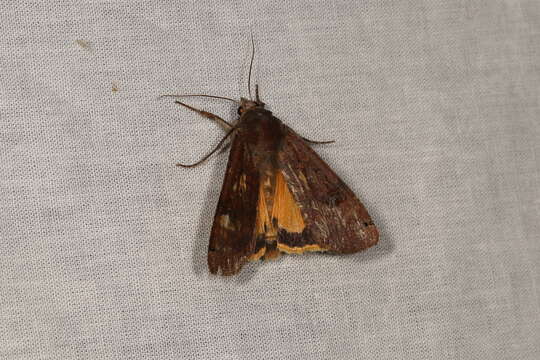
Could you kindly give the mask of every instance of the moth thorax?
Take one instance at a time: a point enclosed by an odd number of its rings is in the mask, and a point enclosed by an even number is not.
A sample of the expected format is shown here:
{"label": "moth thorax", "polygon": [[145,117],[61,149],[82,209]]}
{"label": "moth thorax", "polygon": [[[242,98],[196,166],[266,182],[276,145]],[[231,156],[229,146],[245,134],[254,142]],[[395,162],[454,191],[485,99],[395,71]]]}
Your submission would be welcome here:
{"label": "moth thorax", "polygon": [[256,108],[264,108],[264,104],[260,102],[255,101],[244,98],[241,98],[240,102],[240,106],[237,113],[241,114],[247,111],[248,110]]}

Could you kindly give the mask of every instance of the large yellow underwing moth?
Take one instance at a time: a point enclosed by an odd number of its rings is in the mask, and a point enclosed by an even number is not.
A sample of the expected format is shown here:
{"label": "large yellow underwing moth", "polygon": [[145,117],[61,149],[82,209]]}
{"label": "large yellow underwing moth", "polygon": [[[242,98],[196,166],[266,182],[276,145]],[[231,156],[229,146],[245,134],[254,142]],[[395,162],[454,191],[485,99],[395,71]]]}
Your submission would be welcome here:
{"label": "large yellow underwing moth", "polygon": [[[366,209],[350,189],[310,147],[307,142],[320,143],[303,138],[273,115],[259,98],[258,86],[256,85],[255,100],[244,98],[238,100],[208,95],[163,95],[172,97],[201,96],[230,100],[238,104],[238,119],[233,125],[214,114],[190,106],[176,100],[176,103],[222,124],[229,131],[215,149],[197,163],[189,165],[176,164],[183,167],[192,167],[204,161],[223,145],[228,138],[232,138],[230,153],[225,176],[212,227],[208,250],[208,261],[209,271],[214,274],[231,275],[237,274],[246,262],[261,259],[272,259],[283,253],[325,252],[346,254],[358,252],[376,244],[378,240],[378,231]],[[253,50],[248,80],[249,91],[253,61]]]}

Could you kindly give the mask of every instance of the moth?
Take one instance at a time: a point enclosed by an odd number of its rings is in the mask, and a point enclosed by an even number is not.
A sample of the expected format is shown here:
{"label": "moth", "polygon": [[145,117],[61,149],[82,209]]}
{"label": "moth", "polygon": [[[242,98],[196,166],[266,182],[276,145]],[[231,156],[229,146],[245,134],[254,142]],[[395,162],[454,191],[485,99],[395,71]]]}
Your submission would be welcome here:
{"label": "moth", "polygon": [[267,110],[259,97],[258,85],[255,85],[255,100],[251,96],[251,73],[254,51],[253,46],[248,81],[249,99],[243,98],[239,101],[224,97],[198,94],[194,95],[162,95],[173,97],[201,96],[228,100],[237,103],[239,117],[233,125],[216,115],[178,101],[174,102],[210,119],[217,121],[227,129],[227,133],[213,151],[193,165],[176,164],[183,167],[193,167],[204,161],[223,145],[227,139],[232,138],[227,168],[211,231],[208,249],[208,266],[211,274],[236,275],[247,262],[278,257],[281,253],[300,254],[307,252],[325,252],[343,254],[355,253],[375,245],[378,241],[378,231],[366,209],[351,190],[314,151],[307,143],[329,143],[312,141],[302,137]]}

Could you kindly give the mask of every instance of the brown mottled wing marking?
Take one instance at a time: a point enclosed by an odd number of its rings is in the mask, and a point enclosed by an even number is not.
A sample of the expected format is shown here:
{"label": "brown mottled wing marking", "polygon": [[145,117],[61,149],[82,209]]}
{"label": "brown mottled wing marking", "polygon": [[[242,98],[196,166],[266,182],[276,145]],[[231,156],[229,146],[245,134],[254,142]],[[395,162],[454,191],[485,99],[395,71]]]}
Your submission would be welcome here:
{"label": "brown mottled wing marking", "polygon": [[281,150],[278,155],[278,163],[293,196],[299,205],[306,225],[301,234],[290,233],[280,228],[278,240],[278,248],[283,251],[293,253],[301,253],[305,251],[326,251],[338,253],[354,253],[376,244],[378,240],[378,232],[366,209],[350,189],[310,147],[291,129],[284,126],[284,137]]}
{"label": "brown mottled wing marking", "polygon": [[233,140],[230,153],[226,172],[211,232],[208,253],[208,264],[210,272],[214,274],[220,272],[224,275],[233,275],[239,272],[244,263],[255,254],[255,241],[253,236],[255,224],[256,210],[258,199],[260,179],[244,137],[236,135]]}

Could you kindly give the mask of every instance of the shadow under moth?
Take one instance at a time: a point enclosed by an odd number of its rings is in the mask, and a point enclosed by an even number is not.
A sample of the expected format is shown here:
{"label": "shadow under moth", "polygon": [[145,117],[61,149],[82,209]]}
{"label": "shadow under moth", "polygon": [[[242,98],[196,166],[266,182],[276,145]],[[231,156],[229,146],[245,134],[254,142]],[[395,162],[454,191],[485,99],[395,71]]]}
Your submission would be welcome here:
{"label": "shadow under moth", "polygon": [[203,162],[224,144],[227,139],[231,139],[231,148],[224,180],[211,231],[208,252],[208,269],[212,274],[236,275],[247,261],[277,258],[281,253],[300,254],[307,252],[326,252],[342,254],[354,253],[375,245],[378,240],[378,231],[364,206],[350,189],[311,148],[307,143],[329,143],[312,141],[302,137],[267,110],[259,97],[258,86],[255,86],[255,101],[251,96],[251,73],[254,51],[253,46],[248,81],[250,99],[242,98],[238,101],[230,98],[207,95],[162,95],[170,97],[186,97],[199,96],[223,99],[235,102],[238,106],[239,119],[233,124],[214,114],[193,107],[179,101],[177,103],[210,119],[217,121],[227,129],[227,133],[214,150],[196,163],[190,165],[176,164],[183,167],[193,167]]}

